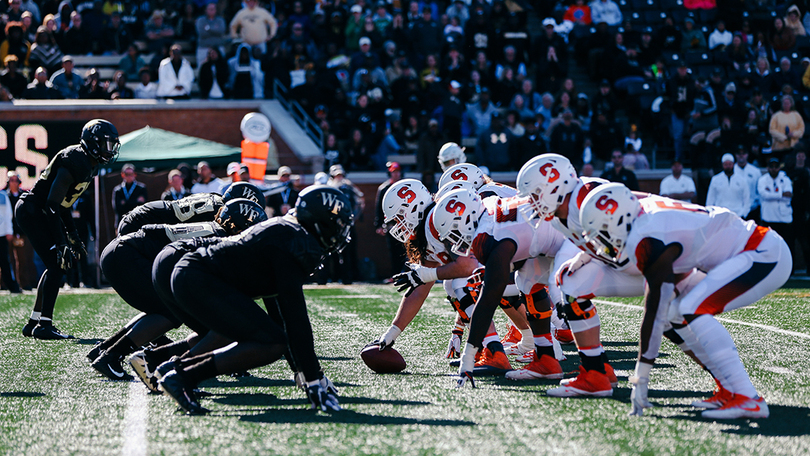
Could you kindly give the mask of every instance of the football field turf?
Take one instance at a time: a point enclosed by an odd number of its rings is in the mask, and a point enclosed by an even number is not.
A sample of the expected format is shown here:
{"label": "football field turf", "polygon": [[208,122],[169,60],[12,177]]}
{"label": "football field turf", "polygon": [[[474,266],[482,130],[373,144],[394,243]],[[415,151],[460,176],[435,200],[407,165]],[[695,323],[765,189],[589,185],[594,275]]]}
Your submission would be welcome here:
{"label": "football field turf", "polygon": [[[328,376],[338,385],[343,412],[332,414],[310,411],[303,393],[294,387],[286,361],[253,371],[253,377],[237,379],[223,377],[202,383],[201,388],[213,395],[201,401],[213,413],[195,417],[182,415],[169,398],[150,394],[140,382],[112,382],[101,379],[84,358],[95,342],[110,335],[136,313],[112,292],[62,293],[57,301],[56,326],[80,339],[69,341],[36,341],[19,334],[32,306],[34,295],[0,295],[0,454],[39,455],[123,455],[384,454],[537,454],[592,455],[596,454],[705,455],[743,454],[810,455],[810,288],[810,282],[792,282],[756,304],[722,315],[756,387],[769,403],[771,416],[768,420],[704,421],[690,402],[709,396],[715,382],[673,345],[666,341],[650,382],[650,400],[657,406],[640,418],[628,418],[630,389],[626,380],[635,364],[637,336],[641,314],[640,299],[600,301],[603,341],[621,383],[610,399],[557,399],[544,394],[556,381],[515,382],[501,378],[477,378],[477,388],[454,389],[454,370],[442,356],[455,317],[440,287],[435,287],[421,312],[394,344],[409,364],[403,374],[375,375],[360,361],[359,350],[387,329],[400,301],[392,286],[307,287],[306,294],[318,352]],[[568,357],[562,369],[573,373],[579,363],[573,345],[563,347]],[[496,314],[499,330],[503,330],[505,319],[501,311]],[[184,337],[186,330],[172,331],[172,338]]]}

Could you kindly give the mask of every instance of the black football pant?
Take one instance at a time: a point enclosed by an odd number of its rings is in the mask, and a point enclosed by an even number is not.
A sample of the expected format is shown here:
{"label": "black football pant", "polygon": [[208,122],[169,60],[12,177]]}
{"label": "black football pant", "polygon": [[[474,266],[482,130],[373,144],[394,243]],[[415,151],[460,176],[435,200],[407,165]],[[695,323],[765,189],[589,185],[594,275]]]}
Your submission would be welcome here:
{"label": "black football pant", "polygon": [[52,318],[56,299],[63,280],[64,273],[57,261],[56,239],[55,239],[44,209],[38,205],[33,199],[22,196],[18,202],[15,209],[18,225],[27,236],[35,252],[39,255],[46,267],[45,271],[39,280],[34,310],[41,312],[41,317]]}

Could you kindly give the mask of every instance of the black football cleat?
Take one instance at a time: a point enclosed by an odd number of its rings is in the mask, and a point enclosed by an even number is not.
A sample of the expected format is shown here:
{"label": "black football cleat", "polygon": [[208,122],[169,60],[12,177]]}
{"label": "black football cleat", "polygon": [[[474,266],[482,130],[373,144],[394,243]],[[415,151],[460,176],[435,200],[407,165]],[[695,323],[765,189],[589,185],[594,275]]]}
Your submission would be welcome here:
{"label": "black football cleat", "polygon": [[32,337],[34,328],[38,325],[39,321],[37,320],[29,319],[22,329],[22,335],[25,337]]}
{"label": "black football cleat", "polygon": [[179,357],[173,356],[170,360],[165,362],[161,364],[156,368],[154,372],[154,376],[159,380],[165,375],[176,368],[178,364],[176,363],[179,361]]}
{"label": "black football cleat", "polygon": [[128,361],[133,370],[144,384],[148,388],[150,392],[156,393],[160,393],[158,386],[158,379],[153,371],[143,350],[139,350],[131,355]]}
{"label": "black football cleat", "polygon": [[91,365],[94,369],[109,379],[115,381],[128,381],[133,380],[134,377],[124,371],[121,357],[107,352],[103,352]]}
{"label": "black football cleat", "polygon": [[91,364],[102,354],[101,343],[102,342],[98,342],[94,347],[86,356],[86,357]]}
{"label": "black football cleat", "polygon": [[190,415],[203,415],[209,413],[210,411],[201,406],[197,398],[192,389],[187,387],[184,381],[176,371],[172,370],[164,375],[159,382],[161,389],[175,401],[181,409]]}
{"label": "black football cleat", "polygon": [[44,340],[56,340],[75,339],[75,337],[71,335],[62,333],[54,326],[52,324],[42,325],[41,322],[34,329],[32,334],[35,339]]}

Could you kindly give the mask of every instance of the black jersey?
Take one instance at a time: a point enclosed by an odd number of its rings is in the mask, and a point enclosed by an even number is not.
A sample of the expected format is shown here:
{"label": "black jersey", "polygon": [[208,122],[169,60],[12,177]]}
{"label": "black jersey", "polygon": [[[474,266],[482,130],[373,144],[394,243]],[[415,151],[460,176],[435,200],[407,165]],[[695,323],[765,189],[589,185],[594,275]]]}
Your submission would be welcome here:
{"label": "black jersey", "polygon": [[33,198],[41,206],[45,207],[51,187],[59,169],[66,169],[72,177],[74,182],[67,192],[64,199],[60,204],[62,208],[70,208],[89,185],[98,172],[98,168],[78,144],[66,148],[56,154],[42,173],[29,193],[24,195],[25,198]]}
{"label": "black jersey", "polygon": [[213,221],[217,213],[224,203],[221,195],[209,193],[200,193],[191,195],[176,201],[155,201],[146,203],[135,208],[123,217],[118,228],[119,235],[132,233],[149,224],[167,224],[190,223]]}
{"label": "black jersey", "polygon": [[177,224],[172,225],[164,224],[155,224],[145,225],[136,232],[125,235],[120,238],[120,242],[125,243],[130,245],[146,257],[155,258],[164,247],[172,242],[180,240],[207,237],[222,237],[227,236],[227,232],[218,224],[214,222],[197,222],[199,223]]}
{"label": "black jersey", "polygon": [[324,252],[317,240],[292,218],[288,217],[275,217],[249,228],[240,234],[215,240],[210,245],[198,249],[190,255],[190,260],[203,262],[211,270],[226,281],[239,287],[246,294],[253,297],[270,296],[276,294],[276,285],[272,279],[272,268],[286,266],[299,269],[303,275],[302,279],[310,275],[320,266]]}

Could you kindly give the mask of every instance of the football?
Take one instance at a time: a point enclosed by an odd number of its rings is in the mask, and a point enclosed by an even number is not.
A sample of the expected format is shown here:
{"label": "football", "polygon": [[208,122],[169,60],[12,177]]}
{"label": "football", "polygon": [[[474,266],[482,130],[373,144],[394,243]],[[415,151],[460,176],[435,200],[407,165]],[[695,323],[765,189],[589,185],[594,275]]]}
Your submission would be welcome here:
{"label": "football", "polygon": [[366,365],[372,370],[377,373],[395,373],[400,372],[406,368],[406,363],[404,359],[398,351],[391,347],[387,348],[381,352],[378,345],[367,345],[361,352],[361,357]]}

